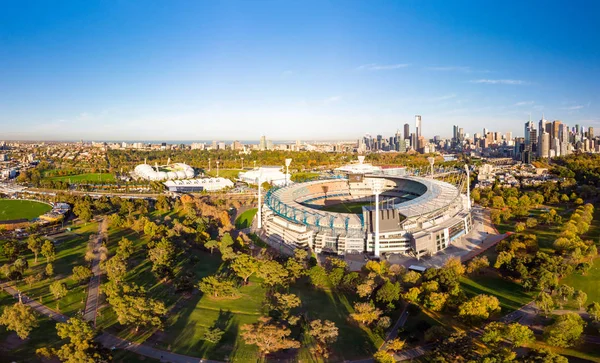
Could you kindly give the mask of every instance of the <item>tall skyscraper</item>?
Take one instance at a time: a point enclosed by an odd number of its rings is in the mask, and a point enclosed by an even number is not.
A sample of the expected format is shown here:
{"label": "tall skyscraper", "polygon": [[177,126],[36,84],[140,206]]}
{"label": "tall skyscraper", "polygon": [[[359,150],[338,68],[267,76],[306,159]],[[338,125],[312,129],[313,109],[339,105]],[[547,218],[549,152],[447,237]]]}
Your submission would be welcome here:
{"label": "tall skyscraper", "polygon": [[410,127],[408,123],[405,123],[404,126],[404,139],[410,139]]}
{"label": "tall skyscraper", "polygon": [[260,137],[259,148],[262,152],[263,151],[267,149],[267,143],[266,136],[264,135]]}
{"label": "tall skyscraper", "polygon": [[560,120],[556,120],[552,122],[552,128],[551,137],[552,139],[556,138],[560,138],[559,137],[560,128],[562,123]]}
{"label": "tall skyscraper", "polygon": [[420,114],[415,116],[416,132],[417,138],[421,136],[422,136],[422,122]]}

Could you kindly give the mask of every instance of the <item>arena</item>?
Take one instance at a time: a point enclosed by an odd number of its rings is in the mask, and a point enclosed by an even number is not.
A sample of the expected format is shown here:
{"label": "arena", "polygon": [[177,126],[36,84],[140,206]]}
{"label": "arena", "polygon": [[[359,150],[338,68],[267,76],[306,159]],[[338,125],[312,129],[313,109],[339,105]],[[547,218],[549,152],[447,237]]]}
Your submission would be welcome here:
{"label": "arena", "polygon": [[387,175],[383,172],[375,174],[347,174],[346,177],[295,184],[268,191],[262,209],[260,222],[267,237],[272,241],[289,245],[293,248],[310,248],[319,253],[332,253],[341,255],[351,253],[367,253],[377,256],[386,253],[400,253],[418,257],[434,254],[449,246],[453,241],[469,231],[472,223],[469,197],[461,192],[467,185],[468,176],[463,172],[455,174],[452,183],[434,178],[405,175]]}
{"label": "arena", "polygon": [[194,178],[195,172],[191,166],[181,163],[170,163],[170,158],[166,165],[158,165],[156,162],[154,166],[145,163],[136,166],[133,173],[135,177],[151,181],[159,181],[183,179],[187,179]]}

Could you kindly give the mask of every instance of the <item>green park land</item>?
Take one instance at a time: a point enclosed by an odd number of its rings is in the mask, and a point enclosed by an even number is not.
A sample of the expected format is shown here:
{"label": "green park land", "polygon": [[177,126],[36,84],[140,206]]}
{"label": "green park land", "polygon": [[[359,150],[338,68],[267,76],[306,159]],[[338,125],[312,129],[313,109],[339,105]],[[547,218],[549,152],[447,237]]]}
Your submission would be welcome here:
{"label": "green park land", "polygon": [[86,173],[82,174],[63,176],[58,176],[48,177],[45,179],[56,181],[60,181],[72,183],[100,183],[111,182],[115,181],[114,175],[110,173]]}
{"label": "green park land", "polygon": [[0,221],[24,219],[30,220],[36,218],[52,209],[50,205],[43,203],[34,201],[20,200],[0,199]]}

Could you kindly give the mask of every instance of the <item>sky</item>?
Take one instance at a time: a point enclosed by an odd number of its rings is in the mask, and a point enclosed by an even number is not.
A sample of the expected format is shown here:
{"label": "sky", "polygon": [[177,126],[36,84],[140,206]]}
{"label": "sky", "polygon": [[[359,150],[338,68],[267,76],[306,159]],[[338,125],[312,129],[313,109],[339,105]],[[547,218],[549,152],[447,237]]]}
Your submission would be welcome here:
{"label": "sky", "polygon": [[390,136],[408,122],[414,131],[414,114],[422,115],[424,137],[451,136],[453,125],[459,125],[468,133],[482,132],[482,128],[521,136],[530,114],[533,120],[545,119],[600,128],[600,5],[598,1],[342,1],[210,1],[206,0],[184,1],[8,1],[0,0],[0,140],[252,140],[264,135],[273,140],[306,140],[357,139],[365,134]]}

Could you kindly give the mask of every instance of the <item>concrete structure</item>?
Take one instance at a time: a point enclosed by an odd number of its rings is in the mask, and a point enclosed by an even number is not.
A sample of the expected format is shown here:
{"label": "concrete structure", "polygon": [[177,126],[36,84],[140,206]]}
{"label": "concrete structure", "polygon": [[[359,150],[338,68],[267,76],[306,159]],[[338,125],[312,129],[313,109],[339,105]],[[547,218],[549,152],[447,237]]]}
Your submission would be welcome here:
{"label": "concrete structure", "polygon": [[234,184],[231,180],[224,178],[216,177],[218,178],[187,179],[189,180],[169,180],[163,183],[169,191],[174,192],[189,192],[187,193],[207,191],[208,192],[217,191],[234,186]]}
{"label": "concrete structure", "polygon": [[145,163],[136,166],[133,173],[139,178],[152,181],[174,180],[181,179],[189,179],[195,177],[195,171],[191,166],[181,163],[170,163],[170,158],[166,165],[158,165],[152,166]]}
{"label": "concrete structure", "polygon": [[277,166],[262,166],[246,172],[239,173],[238,178],[240,181],[245,182],[249,184],[256,184],[259,177],[259,175],[262,182],[266,182],[276,186],[281,186],[289,184],[290,175],[282,172],[283,167]]}
{"label": "concrete structure", "polygon": [[[419,257],[436,253],[449,246],[455,239],[468,232],[472,225],[468,197],[462,193],[466,179],[463,169],[456,185],[431,178],[367,174],[349,174],[347,179],[328,179],[296,184],[283,188],[273,189],[268,192],[261,212],[262,226],[269,241],[285,244],[293,248],[310,248],[319,253],[345,254],[366,252],[377,256],[383,253],[401,253]],[[361,214],[326,212],[322,207],[349,202],[364,203]]]}

